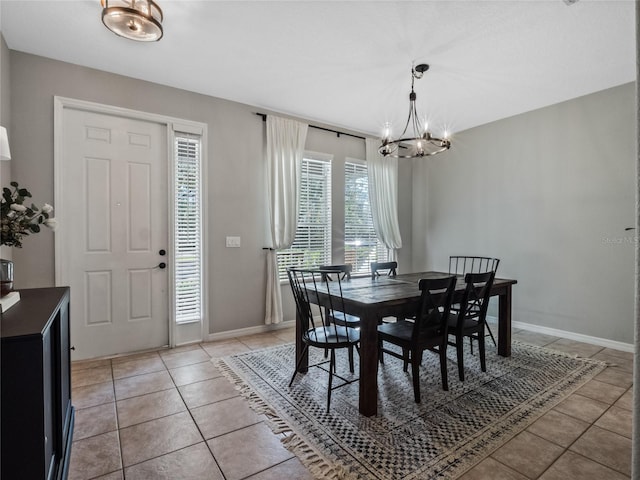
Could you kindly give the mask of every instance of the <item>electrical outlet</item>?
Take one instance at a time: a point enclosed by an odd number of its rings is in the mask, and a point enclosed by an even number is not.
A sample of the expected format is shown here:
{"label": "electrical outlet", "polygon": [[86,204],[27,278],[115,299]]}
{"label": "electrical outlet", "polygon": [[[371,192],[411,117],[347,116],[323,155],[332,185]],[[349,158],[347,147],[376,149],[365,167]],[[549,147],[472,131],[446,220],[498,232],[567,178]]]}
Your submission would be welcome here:
{"label": "electrical outlet", "polygon": [[240,248],[241,244],[241,237],[237,236],[227,236],[226,239],[226,247],[231,248]]}

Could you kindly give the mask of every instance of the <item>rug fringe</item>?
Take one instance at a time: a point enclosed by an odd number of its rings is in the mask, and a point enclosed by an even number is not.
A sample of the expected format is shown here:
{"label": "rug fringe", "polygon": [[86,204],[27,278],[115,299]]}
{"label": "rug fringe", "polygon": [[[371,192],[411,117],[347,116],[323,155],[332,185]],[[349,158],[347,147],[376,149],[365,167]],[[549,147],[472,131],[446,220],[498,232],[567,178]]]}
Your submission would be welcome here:
{"label": "rug fringe", "polygon": [[249,405],[257,414],[262,414],[267,418],[266,422],[275,435],[283,435],[281,441],[286,448],[297,457],[315,478],[331,480],[348,480],[353,479],[348,469],[341,465],[328,461],[325,457],[312,447],[300,436],[295,432],[287,422],[278,415],[276,411],[261,398],[222,358],[212,358],[211,361],[229,381],[233,383],[242,396],[248,401]]}

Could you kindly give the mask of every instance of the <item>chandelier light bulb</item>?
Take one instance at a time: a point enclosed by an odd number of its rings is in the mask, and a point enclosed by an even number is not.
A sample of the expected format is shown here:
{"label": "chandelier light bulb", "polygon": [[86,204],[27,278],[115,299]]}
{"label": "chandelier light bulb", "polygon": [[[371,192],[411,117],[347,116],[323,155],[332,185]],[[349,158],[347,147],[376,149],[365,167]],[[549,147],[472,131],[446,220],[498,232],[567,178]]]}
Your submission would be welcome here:
{"label": "chandelier light bulb", "polygon": [[383,132],[383,139],[387,139],[387,140],[391,138],[391,128],[389,123],[386,123]]}

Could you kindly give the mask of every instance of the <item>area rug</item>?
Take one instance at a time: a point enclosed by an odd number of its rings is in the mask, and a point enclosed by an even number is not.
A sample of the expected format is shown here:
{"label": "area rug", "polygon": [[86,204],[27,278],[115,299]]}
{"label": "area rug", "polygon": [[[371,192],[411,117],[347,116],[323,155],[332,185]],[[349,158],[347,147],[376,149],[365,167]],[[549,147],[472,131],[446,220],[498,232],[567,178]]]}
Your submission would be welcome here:
{"label": "area rug", "polygon": [[[438,356],[425,351],[421,373],[421,405],[414,402],[410,372],[402,372],[402,362],[388,355],[378,371],[378,414],[371,418],[358,413],[358,382],[348,384],[333,391],[330,412],[326,413],[327,389],[327,373],[319,368],[310,368],[306,375],[298,375],[293,385],[288,386],[293,371],[295,351],[294,345],[285,345],[214,360],[229,379],[236,384],[256,411],[266,415],[274,432],[283,434],[283,442],[309,469],[316,479],[444,479],[457,478],[529,425],[605,368],[604,362],[571,356],[544,348],[513,342],[511,358],[499,357],[491,347],[487,352],[487,372],[481,372],[477,355],[472,355],[468,348],[465,355],[465,382],[459,382],[454,351],[449,359],[449,391],[442,391]],[[337,373],[349,379],[347,357],[338,352]],[[311,348],[310,364],[323,361],[323,352]]]}

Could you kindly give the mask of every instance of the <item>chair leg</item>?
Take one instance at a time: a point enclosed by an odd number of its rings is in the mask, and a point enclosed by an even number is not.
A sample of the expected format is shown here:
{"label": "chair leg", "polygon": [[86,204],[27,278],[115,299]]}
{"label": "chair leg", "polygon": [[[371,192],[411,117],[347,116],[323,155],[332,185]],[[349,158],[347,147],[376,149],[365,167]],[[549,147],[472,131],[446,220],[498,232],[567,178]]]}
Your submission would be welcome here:
{"label": "chair leg", "polygon": [[488,324],[486,323],[485,322],[485,326],[487,330],[487,331],[493,342],[494,346],[498,347],[494,336]]}
{"label": "chair leg", "polygon": [[464,381],[464,370],[463,359],[464,355],[463,350],[463,345],[464,337],[459,337],[456,334],[456,346],[459,378],[462,381]]}
{"label": "chair leg", "polygon": [[308,345],[305,344],[305,345],[302,352],[300,357],[297,362],[295,368],[294,373],[289,384],[290,388],[298,372],[299,368],[306,353],[308,349]]}
{"label": "chair leg", "polygon": [[349,364],[350,368],[350,373],[354,373],[354,357],[353,346],[349,346],[348,349]]}
{"label": "chair leg", "polygon": [[420,403],[421,400],[420,395],[419,367],[420,365],[420,356],[418,352],[414,350],[411,354],[412,378],[413,382],[414,395],[414,399],[416,403]]}
{"label": "chair leg", "polygon": [[486,372],[486,368],[485,345],[485,340],[484,331],[480,331],[478,335],[478,342],[479,354],[480,358],[481,370],[482,372]]}
{"label": "chair leg", "polygon": [[379,362],[380,364],[384,364],[384,358],[383,345],[383,341],[379,339],[378,342],[378,356]]}
{"label": "chair leg", "polygon": [[330,358],[329,379],[328,384],[327,403],[327,407],[326,412],[329,413],[331,399],[332,389],[333,371],[335,367],[335,350],[331,348],[330,354]]}
{"label": "chair leg", "polygon": [[444,391],[448,391],[448,379],[447,364],[446,347],[446,343],[445,346],[441,345],[438,350],[439,356],[440,358],[441,376],[443,388]]}
{"label": "chair leg", "polygon": [[403,347],[403,371],[407,373],[409,361],[409,349]]}

